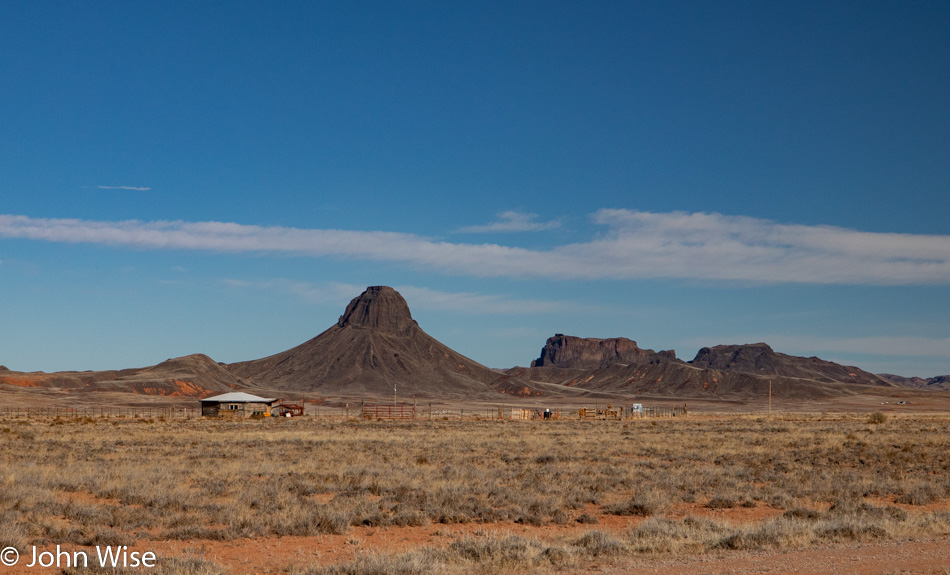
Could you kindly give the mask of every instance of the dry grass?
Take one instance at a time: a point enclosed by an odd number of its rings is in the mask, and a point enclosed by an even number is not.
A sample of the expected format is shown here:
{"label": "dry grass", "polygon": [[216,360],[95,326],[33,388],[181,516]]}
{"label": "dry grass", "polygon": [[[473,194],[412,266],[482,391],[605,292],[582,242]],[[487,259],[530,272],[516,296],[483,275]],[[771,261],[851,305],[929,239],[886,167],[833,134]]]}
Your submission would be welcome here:
{"label": "dry grass", "polygon": [[[949,513],[921,508],[950,498],[950,418],[941,416],[895,416],[871,423],[866,415],[793,416],[771,418],[748,416],[625,421],[332,423],[302,419],[255,422],[159,421],[95,419],[0,420],[0,546],[57,545],[126,545],[149,540],[228,540],[266,536],[344,534],[354,526],[415,526],[431,524],[500,523],[532,525],[596,524],[595,513],[645,518],[629,532],[592,531],[554,545],[513,535],[483,534],[454,542],[446,548],[423,548],[397,556],[362,554],[352,563],[310,569],[309,573],[423,573],[567,569],[589,559],[647,553],[693,553],[713,550],[798,548],[830,543],[893,540],[950,534]],[[780,517],[744,526],[676,515],[673,511],[689,504],[714,509],[767,507],[786,511]],[[219,573],[218,567],[194,559],[165,562],[162,573]]]}
{"label": "dry grass", "polygon": [[66,568],[62,570],[62,575],[134,575],[146,572],[152,575],[226,575],[226,571],[222,570],[219,566],[199,558],[173,558],[161,559],[155,566],[147,568],[141,567],[136,568],[128,567],[104,567],[94,566],[75,568]]}

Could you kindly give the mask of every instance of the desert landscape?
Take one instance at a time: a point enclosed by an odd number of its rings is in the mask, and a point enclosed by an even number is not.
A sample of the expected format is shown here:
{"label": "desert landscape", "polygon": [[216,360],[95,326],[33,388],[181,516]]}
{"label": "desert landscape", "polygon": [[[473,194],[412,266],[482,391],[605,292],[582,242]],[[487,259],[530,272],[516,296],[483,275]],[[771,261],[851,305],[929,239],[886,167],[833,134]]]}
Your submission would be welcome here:
{"label": "desert landscape", "polygon": [[409,1],[262,0],[164,2],[0,0],[0,466],[0,575],[548,575],[719,574],[950,575],[950,78],[950,2]]}
{"label": "desert landscape", "polygon": [[[429,337],[415,322],[403,297],[391,288],[376,285],[354,298],[334,325],[305,344],[274,356],[227,365],[200,354],[169,360],[152,367],[101,372],[0,373],[5,407],[0,412],[3,477],[0,543],[21,558],[8,572],[223,574],[228,573],[357,574],[495,573],[772,572],[822,573],[832,568],[855,573],[943,573],[950,562],[950,401],[943,377],[911,382],[821,360],[780,354],[764,343],[705,347],[688,363],[671,352],[642,349],[633,340],[551,336],[528,367],[492,371]],[[234,389],[293,400],[305,406],[303,417],[201,418],[197,400]],[[152,564],[99,565],[103,548],[155,556]],[[394,403],[414,407],[410,420],[365,415],[361,405]]]}

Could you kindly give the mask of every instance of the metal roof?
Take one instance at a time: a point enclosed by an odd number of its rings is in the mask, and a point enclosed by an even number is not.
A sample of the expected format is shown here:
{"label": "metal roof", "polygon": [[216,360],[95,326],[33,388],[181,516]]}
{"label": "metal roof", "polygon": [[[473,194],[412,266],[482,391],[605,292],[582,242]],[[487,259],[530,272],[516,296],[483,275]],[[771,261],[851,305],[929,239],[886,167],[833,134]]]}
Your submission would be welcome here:
{"label": "metal roof", "polygon": [[277,400],[277,398],[264,398],[242,392],[231,392],[216,396],[202,399],[199,401],[206,402],[246,402],[269,403]]}

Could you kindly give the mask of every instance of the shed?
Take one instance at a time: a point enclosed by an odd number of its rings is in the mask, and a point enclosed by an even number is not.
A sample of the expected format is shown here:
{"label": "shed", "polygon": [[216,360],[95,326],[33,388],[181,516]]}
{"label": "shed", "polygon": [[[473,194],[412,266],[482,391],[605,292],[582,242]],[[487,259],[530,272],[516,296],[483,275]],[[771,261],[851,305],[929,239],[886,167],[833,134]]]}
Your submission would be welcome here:
{"label": "shed", "polygon": [[267,417],[271,415],[271,410],[280,399],[274,398],[264,398],[242,392],[232,392],[200,400],[202,416],[237,418],[246,418],[254,416]]}

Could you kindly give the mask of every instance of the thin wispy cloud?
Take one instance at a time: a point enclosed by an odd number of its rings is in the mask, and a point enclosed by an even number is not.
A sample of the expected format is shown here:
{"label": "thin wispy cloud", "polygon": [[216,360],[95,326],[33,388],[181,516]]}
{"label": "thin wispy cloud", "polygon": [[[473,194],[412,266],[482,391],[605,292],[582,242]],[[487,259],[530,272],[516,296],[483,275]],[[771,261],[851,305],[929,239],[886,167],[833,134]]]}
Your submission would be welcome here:
{"label": "thin wispy cloud", "polygon": [[462,292],[445,292],[424,287],[408,286],[395,286],[409,303],[411,308],[416,309],[447,311],[466,313],[515,314],[554,313],[569,308],[575,311],[581,307],[575,303],[535,299],[515,298],[503,295]]}
{"label": "thin wispy cloud", "polygon": [[547,221],[548,222],[538,221],[538,214],[526,213],[514,211],[507,211],[499,214],[497,220],[488,224],[462,227],[456,231],[460,233],[494,233],[515,232],[542,231],[560,228],[561,222],[557,220]]}
{"label": "thin wispy cloud", "polygon": [[593,221],[607,230],[591,241],[553,246],[548,249],[530,249],[493,243],[451,243],[408,233],[271,227],[221,222],[137,221],[108,222],[72,219],[48,219],[0,214],[0,237],[158,249],[180,249],[228,252],[273,252],[315,257],[336,257],[400,263],[454,275],[485,277],[539,277],[557,279],[691,279],[778,283],[899,285],[950,284],[950,235],[875,233],[836,227],[783,224],[764,219],[708,213],[654,213],[629,210],[604,210],[592,214]]}
{"label": "thin wispy cloud", "polygon": [[[563,301],[551,301],[536,299],[514,298],[506,295],[440,291],[429,288],[409,285],[393,286],[406,300],[412,310],[430,310],[485,314],[516,314],[553,313],[564,309],[569,306],[573,309],[578,309],[578,305]],[[222,283],[233,288],[272,291],[292,295],[311,303],[345,303],[363,291],[366,287],[353,284],[330,282],[320,284],[284,279],[250,280],[226,279]]]}
{"label": "thin wispy cloud", "polygon": [[99,189],[108,190],[119,190],[142,191],[148,191],[152,189],[149,187],[123,186],[103,186],[101,185],[96,187]]}
{"label": "thin wispy cloud", "polygon": [[359,294],[365,288],[351,284],[332,282],[317,284],[281,278],[261,280],[245,280],[228,278],[221,281],[226,285],[233,288],[273,292],[291,295],[309,303],[337,303],[349,301],[355,294]]}

